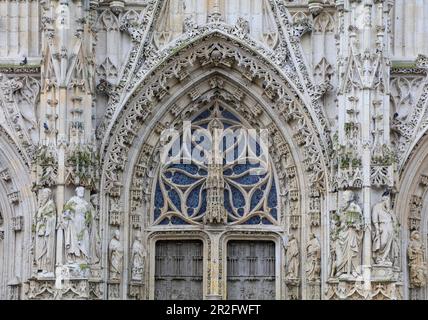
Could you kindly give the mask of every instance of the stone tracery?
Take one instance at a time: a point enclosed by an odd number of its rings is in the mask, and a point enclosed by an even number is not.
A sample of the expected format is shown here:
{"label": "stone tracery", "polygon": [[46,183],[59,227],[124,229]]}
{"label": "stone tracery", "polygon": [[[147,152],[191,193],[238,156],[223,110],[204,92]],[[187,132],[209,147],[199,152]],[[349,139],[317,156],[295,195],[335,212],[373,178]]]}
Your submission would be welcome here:
{"label": "stone tracery", "polygon": [[[239,292],[235,271],[245,253],[250,277],[264,297],[283,299],[422,299],[428,296],[424,274],[423,246],[417,241],[426,241],[428,220],[425,213],[428,181],[423,148],[426,142],[426,57],[421,53],[411,65],[396,64],[399,29],[391,29],[393,17],[399,14],[390,1],[305,1],[253,0],[198,2],[149,0],[133,3],[125,1],[91,1],[84,11],[81,2],[62,3],[60,13],[49,10],[50,1],[42,3],[42,67],[0,67],[8,76],[0,75],[0,144],[11,157],[0,158],[0,248],[0,262],[4,260],[4,246],[21,248],[33,266],[19,273],[22,280],[4,272],[4,262],[0,267],[0,297],[38,299],[145,299],[165,296],[159,283],[175,283],[168,273],[194,278],[190,292],[198,297],[220,299]],[[231,143],[207,160],[222,160],[216,164],[206,162],[179,164],[162,162],[165,130],[172,129],[183,132],[186,120],[192,120],[191,132],[203,129],[217,146],[223,139],[215,129],[236,129]],[[246,160],[257,160],[251,165],[222,161],[249,137],[237,129],[268,129],[270,159],[258,158],[260,146],[256,143]],[[193,254],[193,265],[183,273],[184,246]],[[73,263],[61,263],[72,242],[82,248],[71,252]],[[61,235],[64,212],[70,219],[65,244]],[[171,269],[163,270],[164,251],[173,253]],[[243,280],[242,297],[256,296]],[[341,199],[351,192],[356,196],[341,207]],[[66,19],[68,9],[79,15],[78,20]],[[268,269],[266,280],[256,274],[261,267]],[[52,238],[56,210],[60,226]],[[75,187],[87,188],[75,198],[72,193]],[[202,145],[192,141],[188,151],[195,151]],[[58,31],[67,25],[74,37]],[[177,286],[170,296],[184,297]],[[371,33],[375,43],[369,43],[363,32]],[[390,193],[388,201],[380,198],[385,189]],[[56,270],[52,265],[52,251],[56,251]],[[180,8],[178,17],[170,15],[174,8]],[[116,40],[122,44],[120,48],[110,45]],[[36,193],[42,198],[36,209]]]}

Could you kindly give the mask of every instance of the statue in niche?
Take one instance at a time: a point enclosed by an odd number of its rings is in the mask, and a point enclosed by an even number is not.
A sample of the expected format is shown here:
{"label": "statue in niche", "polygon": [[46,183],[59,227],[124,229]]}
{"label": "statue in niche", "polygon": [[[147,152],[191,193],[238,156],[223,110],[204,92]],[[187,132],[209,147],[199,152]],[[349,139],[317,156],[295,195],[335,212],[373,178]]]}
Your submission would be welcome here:
{"label": "statue in niche", "polygon": [[363,218],[362,211],[359,205],[355,201],[353,191],[345,191],[343,194],[343,205],[339,214],[339,227],[337,231],[336,254],[336,276],[343,279],[348,278],[355,278],[361,275],[362,253],[361,255],[363,232]]}
{"label": "statue in niche", "polygon": [[34,228],[35,226],[35,250],[34,255],[37,272],[48,273],[54,273],[55,261],[55,246],[56,224],[56,206],[52,198],[52,193],[51,189],[46,188],[39,191],[38,208],[35,218]]}
{"label": "statue in niche", "polygon": [[420,238],[420,234],[418,231],[414,231],[411,233],[410,242],[408,248],[408,260],[409,270],[410,284],[412,288],[420,288],[426,286],[426,281],[427,267],[424,256],[424,247]]}
{"label": "statue in niche", "polygon": [[306,271],[307,279],[310,281],[315,281],[320,279],[321,265],[320,267],[321,259],[321,247],[319,241],[313,232],[310,235],[310,240],[306,248],[307,252]]}
{"label": "statue in niche", "polygon": [[286,250],[286,255],[285,259],[286,265],[286,280],[294,280],[298,279],[299,275],[299,257],[300,255],[299,248],[297,240],[294,236],[295,235],[290,235],[290,237],[285,250]]}
{"label": "statue in niche", "polygon": [[109,263],[110,279],[115,280],[119,280],[122,271],[123,255],[123,251],[122,246],[120,240],[120,232],[119,230],[115,230],[113,237],[110,242],[109,247]]}
{"label": "statue in niche", "polygon": [[394,261],[398,260],[398,255],[399,251],[396,236],[397,224],[398,226],[397,220],[391,208],[390,196],[389,192],[385,192],[382,197],[381,201],[373,207],[372,214],[372,222],[374,227],[373,232],[373,246],[372,248],[376,265],[388,266],[392,266]]}
{"label": "statue in niche", "polygon": [[137,233],[134,242],[132,246],[132,253],[131,257],[132,261],[132,277],[131,275],[132,280],[138,281],[142,281],[144,278],[145,263],[146,253],[145,249],[142,243],[142,237],[141,233]]}
{"label": "statue in niche", "polygon": [[[90,263],[91,245],[91,231],[93,224],[94,210],[93,206],[84,199],[85,191],[85,187],[77,187],[75,191],[76,195],[69,200],[64,207],[64,211],[60,222],[59,229],[63,230],[64,236],[65,260],[67,264],[72,264],[87,265]],[[92,234],[94,236],[93,231]]]}
{"label": "statue in niche", "polygon": [[99,213],[98,206],[99,198],[98,194],[93,194],[95,195],[91,195],[90,200],[92,206],[91,211],[94,213],[93,218],[93,222],[91,228],[91,241],[90,245],[91,249],[91,257],[92,259],[91,264],[97,264],[100,262],[101,256],[101,241],[99,231]]}

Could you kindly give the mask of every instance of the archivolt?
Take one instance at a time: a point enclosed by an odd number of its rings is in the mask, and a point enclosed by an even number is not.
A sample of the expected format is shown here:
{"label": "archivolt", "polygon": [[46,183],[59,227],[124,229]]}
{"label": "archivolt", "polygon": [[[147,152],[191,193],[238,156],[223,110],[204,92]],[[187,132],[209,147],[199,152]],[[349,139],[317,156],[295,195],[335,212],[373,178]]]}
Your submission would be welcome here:
{"label": "archivolt", "polygon": [[[148,121],[153,121],[150,115],[155,111],[154,107],[167,100],[174,86],[182,86],[185,81],[192,81],[194,70],[208,67],[212,68],[217,67],[234,71],[240,74],[242,78],[247,80],[247,86],[252,86],[262,92],[266,105],[271,105],[275,111],[270,113],[274,118],[278,118],[282,115],[285,123],[294,124],[296,145],[302,146],[303,162],[311,176],[310,185],[315,188],[325,187],[325,161],[328,142],[323,139],[325,135],[321,128],[326,128],[320,124],[324,120],[323,113],[307,106],[304,102],[304,96],[288,78],[265,58],[233,38],[219,31],[214,31],[187,44],[169,56],[142,79],[129,96],[122,108],[117,110],[110,127],[110,133],[112,140],[107,134],[104,140],[103,147],[105,151],[105,156],[102,184],[112,196],[117,194],[117,187],[121,185],[121,178],[127,162],[129,151],[139,131]],[[280,129],[284,124],[279,124]]]}
{"label": "archivolt", "polygon": [[[5,296],[7,285],[11,282],[16,282],[15,277],[19,277],[22,281],[30,276],[30,268],[31,264],[30,255],[31,233],[32,214],[35,210],[36,201],[33,193],[31,189],[31,178],[22,153],[17,151],[9,136],[4,134],[4,132],[0,132],[0,211],[2,215],[2,224],[0,227],[4,233],[4,239],[0,241],[3,245],[3,257],[0,257],[0,298],[12,298]],[[25,270],[23,266],[27,266]]]}

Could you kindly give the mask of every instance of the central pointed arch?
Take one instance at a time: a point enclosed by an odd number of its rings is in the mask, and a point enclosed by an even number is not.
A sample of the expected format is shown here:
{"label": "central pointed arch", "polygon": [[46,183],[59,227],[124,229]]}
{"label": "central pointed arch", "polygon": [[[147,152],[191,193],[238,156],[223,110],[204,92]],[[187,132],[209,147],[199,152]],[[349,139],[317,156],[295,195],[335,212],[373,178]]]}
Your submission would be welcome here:
{"label": "central pointed arch", "polygon": [[[249,127],[268,130],[271,143],[269,152],[272,158],[273,173],[278,202],[276,218],[268,224],[261,223],[264,212],[245,212],[250,216],[228,231],[238,233],[238,238],[260,233],[261,238],[274,239],[277,244],[276,297],[281,299],[287,291],[294,290],[295,282],[286,288],[281,280],[283,260],[281,245],[284,235],[293,234],[300,243],[302,262],[305,257],[305,245],[312,226],[321,226],[321,212],[326,210],[327,171],[324,159],[322,135],[317,129],[319,122],[310,106],[306,105],[304,95],[262,56],[223,34],[216,32],[186,45],[159,64],[138,84],[116,112],[110,125],[109,134],[105,136],[101,188],[106,191],[101,203],[102,211],[108,213],[103,219],[105,234],[104,239],[109,239],[114,228],[128,226],[130,231],[125,233],[124,242],[129,248],[137,234],[143,232],[147,247],[152,247],[151,241],[160,233],[168,232],[177,235],[185,233],[189,237],[197,236],[211,246],[215,241],[211,232],[206,232],[203,219],[195,223],[171,223],[172,212],[164,207],[164,214],[171,214],[167,224],[154,223],[156,184],[160,171],[159,154],[162,146],[160,133],[169,128],[180,129],[182,121],[193,119],[211,103],[216,102],[223,106]],[[204,288],[205,295],[216,291],[225,294],[224,282],[212,282],[210,277]],[[153,265],[146,273],[147,280],[143,296],[153,297]],[[131,269],[130,252],[125,252],[125,267]],[[222,273],[222,262],[218,261],[217,273]],[[257,223],[244,224],[256,216]],[[305,280],[305,273],[301,272],[302,286]],[[221,239],[229,239],[228,234],[223,234]],[[207,268],[206,272],[212,274],[213,270]],[[130,271],[127,278],[132,282]],[[147,259],[154,261],[149,253]],[[246,229],[248,234],[239,233]],[[124,295],[128,289],[123,286]]]}

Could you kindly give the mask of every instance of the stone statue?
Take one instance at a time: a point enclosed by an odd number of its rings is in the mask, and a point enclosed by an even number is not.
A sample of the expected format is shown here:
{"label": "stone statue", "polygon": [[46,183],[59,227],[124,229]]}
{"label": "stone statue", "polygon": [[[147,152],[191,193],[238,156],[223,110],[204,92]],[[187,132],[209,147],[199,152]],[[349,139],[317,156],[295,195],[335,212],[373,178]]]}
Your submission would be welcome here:
{"label": "stone statue", "polygon": [[362,255],[361,251],[362,247],[363,227],[363,217],[361,207],[354,201],[354,193],[351,191],[345,191],[343,194],[343,201],[344,203],[340,211],[339,217],[340,223],[337,234],[336,253],[336,276],[343,278],[355,278],[361,274]]}
{"label": "stone statue", "polygon": [[397,220],[391,208],[389,193],[387,191],[382,197],[381,201],[373,207],[372,214],[372,222],[374,227],[373,232],[373,245],[372,249],[374,254],[375,263],[379,265],[388,266],[392,266],[398,255],[398,248],[395,237],[395,232],[397,224]]}
{"label": "stone statue", "polygon": [[39,199],[38,208],[35,219],[35,262],[38,272],[47,273],[53,273],[55,264],[55,246],[56,224],[56,206],[52,198],[52,190],[47,188],[41,190],[39,193]]}
{"label": "stone statue", "polygon": [[95,195],[91,195],[90,201],[92,206],[91,211],[92,212],[93,212],[92,218],[93,216],[93,222],[91,228],[90,246],[91,248],[91,262],[92,264],[96,264],[100,262],[101,256],[101,241],[99,231],[99,226],[98,203],[99,199],[98,194],[93,194]]}
{"label": "stone statue", "polygon": [[143,280],[144,277],[145,263],[146,254],[145,249],[142,243],[142,237],[140,233],[138,233],[135,238],[135,240],[132,246],[132,280],[139,281]]}
{"label": "stone statue", "polygon": [[411,235],[410,242],[408,248],[408,260],[409,270],[410,284],[412,288],[420,288],[426,286],[426,279],[427,267],[424,256],[424,247],[421,241],[419,231],[413,231]]}
{"label": "stone statue", "polygon": [[307,250],[306,271],[307,279],[310,281],[315,281],[320,279],[321,265],[320,267],[321,259],[321,247],[319,241],[315,235],[315,234],[311,233],[309,242],[306,248]]}
{"label": "stone statue", "polygon": [[295,235],[290,235],[290,237],[285,250],[286,250],[286,255],[285,259],[286,265],[286,279],[289,280],[294,280],[299,278],[299,257],[300,255],[299,248],[297,240],[294,236]]}
{"label": "stone statue", "polygon": [[67,264],[71,264],[88,265],[90,262],[90,255],[91,231],[93,220],[93,207],[84,199],[85,189],[82,187],[77,187],[75,191],[76,195],[74,196],[66,203],[59,228],[63,230],[64,234],[65,258]]}
{"label": "stone statue", "polygon": [[109,247],[109,263],[110,279],[115,280],[116,280],[120,279],[121,271],[122,273],[123,255],[123,251],[122,246],[120,240],[120,232],[119,230],[115,230],[113,237],[110,242]]}

